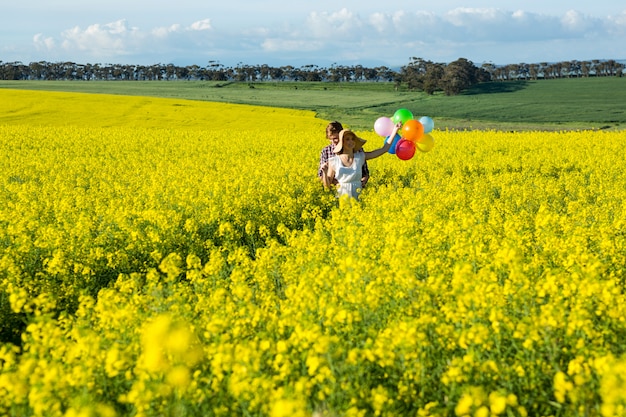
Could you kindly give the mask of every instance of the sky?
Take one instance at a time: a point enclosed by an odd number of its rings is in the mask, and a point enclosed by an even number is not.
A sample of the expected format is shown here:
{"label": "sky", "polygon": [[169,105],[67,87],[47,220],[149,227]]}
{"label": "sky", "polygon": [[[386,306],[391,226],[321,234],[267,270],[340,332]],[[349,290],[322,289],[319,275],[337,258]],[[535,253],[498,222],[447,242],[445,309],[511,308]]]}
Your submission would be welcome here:
{"label": "sky", "polygon": [[368,67],[385,66],[395,68],[408,64],[413,57],[445,64],[463,57],[475,64],[492,63],[496,65],[602,59],[626,60],[626,4],[613,0],[511,0],[433,1],[407,0],[352,1],[328,0],[303,1],[293,0],[212,0],[135,1],[123,0],[28,0],[3,3],[0,19],[0,61],[29,63],[38,61],[135,65],[172,64],[179,66],[220,64],[226,66],[250,65],[295,66],[316,65],[321,67],[360,65]]}

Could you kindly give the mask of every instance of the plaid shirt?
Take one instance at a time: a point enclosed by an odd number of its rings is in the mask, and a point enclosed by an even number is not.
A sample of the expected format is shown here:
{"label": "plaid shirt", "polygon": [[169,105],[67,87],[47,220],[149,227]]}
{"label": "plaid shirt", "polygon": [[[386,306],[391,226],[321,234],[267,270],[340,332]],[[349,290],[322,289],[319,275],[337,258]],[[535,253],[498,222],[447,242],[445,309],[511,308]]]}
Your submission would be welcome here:
{"label": "plaid shirt", "polygon": [[[318,177],[322,178],[322,165],[328,161],[332,157],[336,155],[333,151],[334,147],[331,143],[322,149],[320,156],[320,160],[318,168]],[[365,161],[362,170],[362,177],[369,177],[370,173],[368,168],[367,161]]]}

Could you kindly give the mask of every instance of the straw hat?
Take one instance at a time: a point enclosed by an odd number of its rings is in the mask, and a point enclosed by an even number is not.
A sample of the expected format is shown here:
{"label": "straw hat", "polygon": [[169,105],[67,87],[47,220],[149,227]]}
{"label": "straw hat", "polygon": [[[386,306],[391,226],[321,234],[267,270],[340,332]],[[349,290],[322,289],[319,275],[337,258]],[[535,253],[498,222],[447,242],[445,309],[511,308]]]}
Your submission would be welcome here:
{"label": "straw hat", "polygon": [[354,147],[353,151],[356,152],[362,149],[363,146],[366,142],[366,140],[360,138],[353,132],[347,129],[342,129],[339,134],[339,140],[337,144],[334,149],[334,153],[339,154],[343,151],[343,143],[344,137],[349,136],[353,138],[354,142]]}

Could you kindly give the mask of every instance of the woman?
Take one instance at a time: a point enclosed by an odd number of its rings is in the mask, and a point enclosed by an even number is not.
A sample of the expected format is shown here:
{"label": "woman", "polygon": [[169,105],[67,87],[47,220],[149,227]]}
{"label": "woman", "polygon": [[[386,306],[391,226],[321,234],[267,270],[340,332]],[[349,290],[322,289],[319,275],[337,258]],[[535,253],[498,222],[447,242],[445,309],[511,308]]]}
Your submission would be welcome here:
{"label": "woman", "polygon": [[336,179],[337,183],[337,194],[339,198],[345,194],[357,200],[362,189],[361,178],[362,167],[366,160],[374,159],[382,155],[388,151],[392,141],[398,131],[401,127],[403,123],[397,123],[385,143],[383,147],[370,152],[359,152],[366,141],[360,138],[352,131],[344,129],[339,133],[339,139],[337,145],[333,148],[336,155],[329,159],[328,163],[322,165],[322,179],[325,187],[330,187]]}

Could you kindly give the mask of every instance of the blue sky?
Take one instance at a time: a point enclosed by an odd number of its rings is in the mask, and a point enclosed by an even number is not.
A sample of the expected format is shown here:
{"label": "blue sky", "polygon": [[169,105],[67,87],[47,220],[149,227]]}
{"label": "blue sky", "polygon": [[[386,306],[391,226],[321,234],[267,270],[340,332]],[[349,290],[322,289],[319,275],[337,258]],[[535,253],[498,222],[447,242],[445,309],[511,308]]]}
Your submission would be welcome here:
{"label": "blue sky", "polygon": [[601,59],[626,59],[626,5],[615,0],[517,1],[476,0],[469,2],[447,0],[419,1],[414,0],[348,1],[227,1],[174,0],[170,2],[114,0],[100,1],[56,0],[30,0],[5,3],[0,20],[0,61],[29,63],[36,61],[90,63],[205,65],[211,60],[230,67],[238,64],[279,66],[286,65],[353,65],[398,67],[407,64],[411,57],[446,63],[463,57],[479,65],[485,62],[499,64]]}

